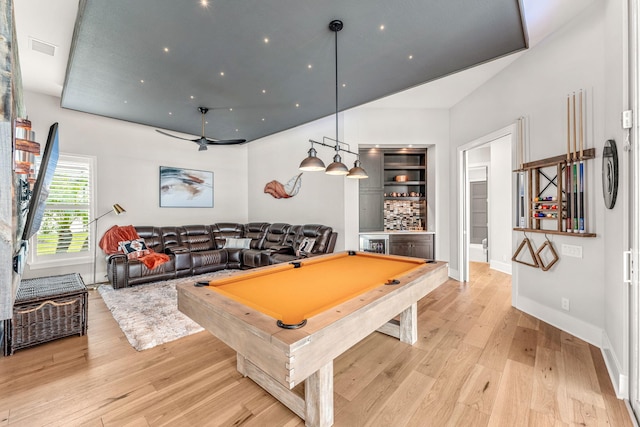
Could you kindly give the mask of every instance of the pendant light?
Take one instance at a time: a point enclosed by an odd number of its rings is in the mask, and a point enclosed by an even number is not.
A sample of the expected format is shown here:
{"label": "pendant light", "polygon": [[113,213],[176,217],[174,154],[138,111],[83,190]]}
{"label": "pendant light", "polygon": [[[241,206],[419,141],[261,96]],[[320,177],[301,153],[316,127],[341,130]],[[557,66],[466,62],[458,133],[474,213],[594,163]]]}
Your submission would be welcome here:
{"label": "pendant light", "polygon": [[[335,36],[335,138],[333,141],[336,145],[331,145],[321,142],[310,140],[312,145],[308,152],[308,157],[301,162],[299,169],[306,171],[315,171],[324,170],[327,175],[345,175],[349,178],[360,179],[368,177],[365,171],[361,166],[359,159],[359,155],[347,149],[343,148],[340,144],[348,146],[348,144],[339,141],[338,136],[338,126],[339,122],[338,117],[339,110],[338,97],[338,41],[338,32],[342,30],[343,26],[343,22],[339,20],[332,20],[329,25],[329,29],[334,32]],[[332,163],[325,169],[324,163],[317,156],[317,152],[313,146],[314,143],[324,146],[333,148],[335,152]],[[342,151],[356,155],[358,159],[354,162],[354,166],[350,171],[343,162],[339,152]],[[332,139],[326,137],[323,139]]]}

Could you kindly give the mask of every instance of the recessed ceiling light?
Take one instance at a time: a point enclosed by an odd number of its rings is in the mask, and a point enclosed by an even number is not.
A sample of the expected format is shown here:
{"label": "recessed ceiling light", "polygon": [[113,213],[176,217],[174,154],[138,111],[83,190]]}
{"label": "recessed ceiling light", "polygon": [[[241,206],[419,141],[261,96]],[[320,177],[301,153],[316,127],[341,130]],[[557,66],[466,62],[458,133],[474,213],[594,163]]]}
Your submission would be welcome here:
{"label": "recessed ceiling light", "polygon": [[224,71],[221,71],[220,74],[220,76],[224,76]]}
{"label": "recessed ceiling light", "polygon": [[205,124],[208,124],[208,121],[205,121]]}
{"label": "recessed ceiling light", "polygon": [[238,132],[238,129],[235,129],[236,132]]}
{"label": "recessed ceiling light", "polygon": [[192,94],[190,97],[190,99],[194,99],[195,98]]}
{"label": "recessed ceiling light", "polygon": [[140,83],[144,83],[144,80],[142,79],[141,78]]}
{"label": "recessed ceiling light", "polygon": [[260,119],[263,121],[265,121],[265,118]]}
{"label": "recessed ceiling light", "polygon": [[204,7],[207,7],[208,5],[208,0],[200,0],[200,4]]}
{"label": "recessed ceiling light", "polygon": [[346,83],[344,83],[343,82],[342,87],[346,87]]}
{"label": "recessed ceiling light", "polygon": [[266,92],[265,88],[264,90],[263,88],[262,93],[265,94]]}
{"label": "recessed ceiling light", "polygon": [[410,59],[413,59],[413,55],[409,55],[408,58],[408,59],[412,60]]}
{"label": "recessed ceiling light", "polygon": [[382,25],[381,24],[379,28],[381,29],[379,30],[384,30],[385,28],[384,24],[383,24]]}
{"label": "recessed ceiling light", "polygon": [[172,112],[169,112],[169,115],[172,115]]}
{"label": "recessed ceiling light", "polygon": [[168,52],[169,52],[169,48],[168,47],[164,47],[163,50],[165,53]]}
{"label": "recessed ceiling light", "polygon": [[265,37],[264,39],[264,43],[267,44],[269,43],[269,38]]}
{"label": "recessed ceiling light", "polygon": [[301,105],[298,103],[295,104],[296,108],[297,108]]}
{"label": "recessed ceiling light", "polygon": [[126,100],[124,100],[124,103],[126,104],[129,102]]}
{"label": "recessed ceiling light", "polygon": [[233,111],[233,108],[229,108],[229,111]]}
{"label": "recessed ceiling light", "polygon": [[308,64],[308,69],[312,69],[312,64]]}

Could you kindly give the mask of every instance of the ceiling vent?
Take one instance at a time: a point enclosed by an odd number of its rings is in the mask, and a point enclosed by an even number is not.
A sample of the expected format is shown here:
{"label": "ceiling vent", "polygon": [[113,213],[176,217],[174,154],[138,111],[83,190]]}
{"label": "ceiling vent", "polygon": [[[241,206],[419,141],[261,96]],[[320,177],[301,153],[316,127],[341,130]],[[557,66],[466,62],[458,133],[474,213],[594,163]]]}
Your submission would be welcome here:
{"label": "ceiling vent", "polygon": [[29,43],[32,50],[51,56],[54,56],[57,47],[55,45],[42,41],[29,37]]}

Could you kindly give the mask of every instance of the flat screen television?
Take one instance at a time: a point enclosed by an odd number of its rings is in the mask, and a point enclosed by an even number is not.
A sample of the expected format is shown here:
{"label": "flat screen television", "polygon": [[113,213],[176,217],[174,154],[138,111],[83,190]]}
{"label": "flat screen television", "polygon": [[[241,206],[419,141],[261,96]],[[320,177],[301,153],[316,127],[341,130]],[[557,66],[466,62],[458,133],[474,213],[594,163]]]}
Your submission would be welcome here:
{"label": "flat screen television", "polygon": [[41,225],[45,209],[50,187],[56,168],[59,156],[58,127],[57,121],[50,127],[45,148],[41,160],[39,169],[33,191],[30,198],[22,239],[28,240],[37,233]]}

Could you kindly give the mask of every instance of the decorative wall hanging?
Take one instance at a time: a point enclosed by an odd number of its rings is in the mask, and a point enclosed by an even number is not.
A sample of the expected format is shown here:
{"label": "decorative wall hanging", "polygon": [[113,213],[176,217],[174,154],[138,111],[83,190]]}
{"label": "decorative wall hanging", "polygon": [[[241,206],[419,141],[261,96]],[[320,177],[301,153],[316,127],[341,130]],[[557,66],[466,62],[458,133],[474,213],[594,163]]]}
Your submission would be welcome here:
{"label": "decorative wall hanging", "polygon": [[282,184],[275,180],[271,181],[267,183],[264,189],[264,193],[270,194],[272,196],[277,199],[285,198],[289,198],[295,196],[299,192],[302,182],[301,178],[303,173],[297,175],[292,177],[286,184]]}
{"label": "decorative wall hanging", "polygon": [[213,207],[213,172],[172,167],[160,166],[160,207]]}
{"label": "decorative wall hanging", "polygon": [[615,140],[607,140],[604,145],[603,153],[602,176],[603,196],[605,205],[608,209],[612,209],[615,205],[617,196],[619,171],[617,150]]}
{"label": "decorative wall hanging", "polygon": [[[553,265],[559,261],[559,257],[551,241],[545,236],[546,240],[535,253],[536,258],[539,266],[543,271],[548,271]],[[551,259],[547,264],[542,254],[545,250],[549,251],[551,255]]]}
{"label": "decorative wall hanging", "polygon": [[[538,259],[529,239],[525,237],[515,252],[512,257],[512,261],[514,261],[531,267],[538,268],[539,266]],[[521,251],[526,246],[530,259],[531,257],[531,263],[524,259],[519,259]]]}

